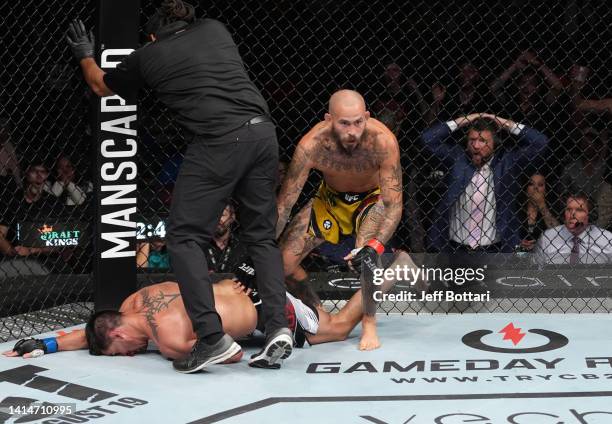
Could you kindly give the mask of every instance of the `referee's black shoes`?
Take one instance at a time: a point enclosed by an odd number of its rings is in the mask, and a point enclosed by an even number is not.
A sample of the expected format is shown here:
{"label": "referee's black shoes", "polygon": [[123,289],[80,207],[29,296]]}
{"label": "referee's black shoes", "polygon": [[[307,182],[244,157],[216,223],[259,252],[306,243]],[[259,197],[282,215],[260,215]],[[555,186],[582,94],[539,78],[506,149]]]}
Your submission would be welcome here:
{"label": "referee's black shoes", "polygon": [[193,373],[199,371],[209,365],[220,363],[231,363],[239,361],[242,356],[242,351],[240,346],[229,335],[225,334],[220,340],[213,344],[206,344],[202,339],[198,339],[194,345],[190,354],[185,359],[177,359],[173,361],[173,365],[174,369],[182,373]]}
{"label": "referee's black shoes", "polygon": [[268,335],[265,345],[259,353],[252,356],[249,362],[249,366],[258,368],[279,369],[283,360],[287,358],[292,354],[293,342],[292,332],[287,328],[281,328]]}

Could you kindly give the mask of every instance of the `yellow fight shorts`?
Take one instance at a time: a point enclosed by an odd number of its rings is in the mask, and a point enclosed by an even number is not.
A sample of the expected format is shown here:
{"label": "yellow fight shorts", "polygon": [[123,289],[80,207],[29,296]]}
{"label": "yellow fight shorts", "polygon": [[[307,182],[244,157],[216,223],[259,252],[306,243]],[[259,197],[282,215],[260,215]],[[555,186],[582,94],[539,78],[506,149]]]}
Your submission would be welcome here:
{"label": "yellow fight shorts", "polygon": [[363,219],[371,207],[379,200],[380,194],[380,187],[363,193],[339,192],[332,189],[323,181],[320,186],[315,196],[312,207],[309,229],[308,232],[318,238],[322,238],[333,244],[337,244],[342,236],[357,234]]}

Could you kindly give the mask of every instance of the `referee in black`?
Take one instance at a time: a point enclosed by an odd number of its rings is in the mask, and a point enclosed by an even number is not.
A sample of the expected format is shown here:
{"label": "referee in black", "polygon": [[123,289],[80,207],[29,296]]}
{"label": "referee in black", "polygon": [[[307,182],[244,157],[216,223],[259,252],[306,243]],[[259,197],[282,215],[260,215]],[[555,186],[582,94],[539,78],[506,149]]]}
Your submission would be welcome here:
{"label": "referee in black", "polygon": [[186,309],[198,338],[189,357],[174,360],[173,365],[177,371],[187,373],[195,372],[211,364],[236,361],[242,356],[241,347],[228,335],[223,333],[221,321],[216,309],[205,254],[219,218],[230,197],[237,201],[241,234],[256,271],[259,294],[264,304],[264,318],[267,334],[265,347],[248,362],[252,366],[267,368],[280,368],[281,361],[291,354],[293,342],[284,311],[286,298],[281,257],[275,238],[277,211],[275,197],[278,163],[278,145],[275,131],[266,102],[247,74],[235,43],[224,24],[212,19],[195,19],[193,6],[180,0],[163,0],[161,6],[149,20],[145,28],[152,41],[131,53],[115,69],[105,72],[95,63],[93,37],[78,19],[71,23],[67,39],[89,86],[98,96],[123,95],[145,85],[153,89],[160,100],[174,112],[176,121],[192,134],[174,190],[168,226],[167,245]]}

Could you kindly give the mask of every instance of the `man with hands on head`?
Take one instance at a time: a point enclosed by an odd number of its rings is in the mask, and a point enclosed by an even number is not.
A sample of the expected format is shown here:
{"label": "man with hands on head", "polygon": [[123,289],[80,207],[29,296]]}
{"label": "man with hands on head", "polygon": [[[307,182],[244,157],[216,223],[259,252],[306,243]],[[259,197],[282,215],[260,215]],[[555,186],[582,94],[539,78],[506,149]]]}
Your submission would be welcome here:
{"label": "man with hands on head", "polygon": [[[428,151],[448,166],[447,183],[448,187],[445,195],[437,206],[433,224],[429,230],[428,241],[431,249],[446,252],[511,252],[520,242],[520,224],[517,201],[521,189],[520,176],[526,165],[542,159],[548,140],[545,135],[522,124],[487,113],[473,113],[432,127],[423,132],[421,140]],[[509,150],[501,149],[497,133],[500,129],[518,138],[517,146]],[[466,147],[447,143],[453,132],[461,128],[467,128]]]}

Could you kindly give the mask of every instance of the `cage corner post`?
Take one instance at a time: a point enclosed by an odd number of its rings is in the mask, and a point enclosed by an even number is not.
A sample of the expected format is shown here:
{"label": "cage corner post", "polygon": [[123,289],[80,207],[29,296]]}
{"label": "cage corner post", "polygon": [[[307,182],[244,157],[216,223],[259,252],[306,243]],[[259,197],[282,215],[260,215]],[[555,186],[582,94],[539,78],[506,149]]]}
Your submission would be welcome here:
{"label": "cage corner post", "polygon": [[[118,95],[93,99],[93,124],[95,201],[94,216],[95,224],[93,270],[95,310],[118,309],[122,301],[136,290],[136,232],[135,223],[137,207],[137,177],[138,173],[137,154],[137,90],[124,98]],[[96,60],[103,70],[114,68],[138,46],[140,1],[96,0]]]}

